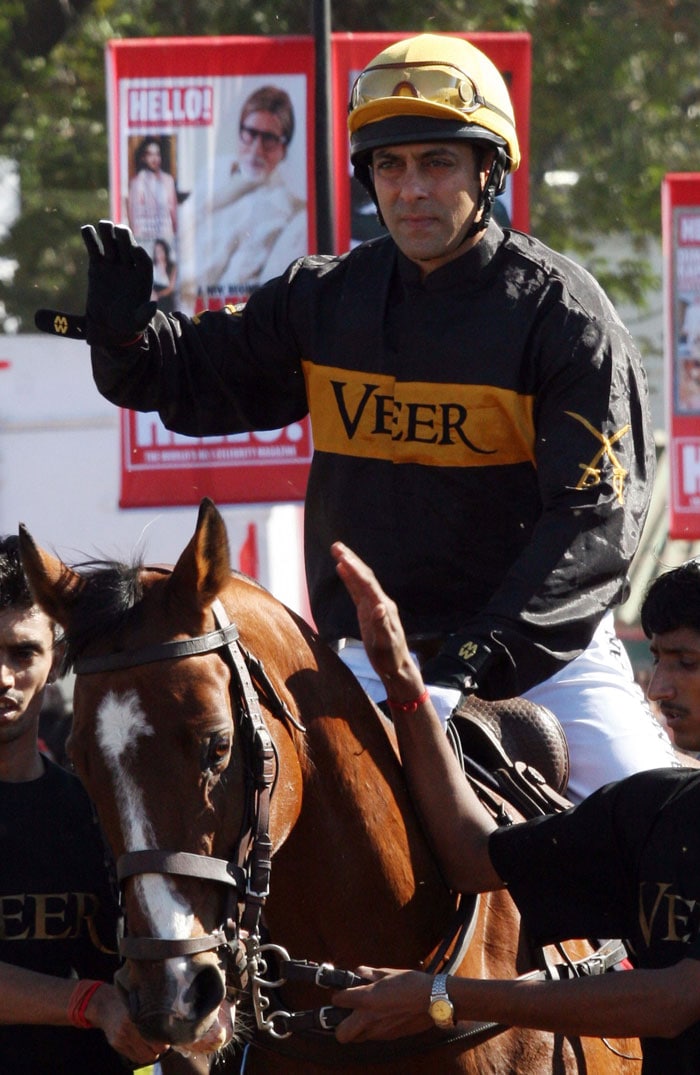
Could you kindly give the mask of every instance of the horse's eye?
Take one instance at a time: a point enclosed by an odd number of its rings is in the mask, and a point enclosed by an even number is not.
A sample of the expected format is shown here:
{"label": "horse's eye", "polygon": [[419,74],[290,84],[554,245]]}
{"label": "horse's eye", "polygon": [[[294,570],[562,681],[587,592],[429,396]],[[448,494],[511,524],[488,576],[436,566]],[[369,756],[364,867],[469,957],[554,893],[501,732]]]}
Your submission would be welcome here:
{"label": "horse's eye", "polygon": [[231,743],[230,735],[222,734],[213,734],[204,745],[202,761],[202,769],[205,771],[220,772],[227,766],[230,757]]}

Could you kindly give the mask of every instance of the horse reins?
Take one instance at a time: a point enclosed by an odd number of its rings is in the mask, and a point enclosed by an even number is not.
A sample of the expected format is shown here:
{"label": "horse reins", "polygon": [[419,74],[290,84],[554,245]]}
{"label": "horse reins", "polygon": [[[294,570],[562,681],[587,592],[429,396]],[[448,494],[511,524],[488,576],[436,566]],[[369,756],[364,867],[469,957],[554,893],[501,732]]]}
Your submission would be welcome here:
{"label": "horse reins", "polygon": [[[257,1025],[275,1041],[275,1049],[292,1034],[320,1031],[336,1045],[331,1032],[346,1012],[329,1005],[309,1012],[268,1011],[270,1001],[261,990],[274,990],[290,980],[313,982],[317,986],[337,989],[360,983],[356,975],[329,965],[290,959],[284,948],[260,942],[261,914],[269,893],[273,848],[269,830],[271,797],[278,776],[278,757],[259,705],[261,695],[272,713],[304,732],[304,728],[280,698],[260,662],[242,647],[236,623],[232,623],[218,598],[211,605],[217,629],[198,636],[156,644],[136,650],[75,659],[73,666],[76,675],[124,669],[176,658],[219,652],[232,670],[232,690],[239,704],[239,728],[243,732],[248,764],[245,814],[236,848],[236,862],[193,853],[143,849],[123,853],[115,864],[120,887],[127,878],[148,873],[192,877],[225,885],[228,895],[223,925],[207,934],[190,938],[122,937],[119,954],[131,960],[157,960],[215,950],[223,956],[226,966],[227,998],[231,998],[250,984]],[[431,964],[450,971],[470,943],[478,904],[460,906],[448,934]],[[463,1040],[470,1048],[507,1028],[487,1021],[440,1037],[412,1036],[402,1042],[409,1053]],[[600,951],[568,965],[569,974],[600,974],[619,961],[620,951]],[[279,958],[282,976],[276,981],[265,979],[267,952]],[[366,1043],[365,1060],[377,1059],[377,1043]],[[554,977],[552,966],[520,977]],[[338,1055],[334,1048],[328,1064],[337,1067]],[[397,1043],[390,1044],[392,1058],[397,1056]],[[343,1052],[349,1056],[353,1048],[344,1045]]]}

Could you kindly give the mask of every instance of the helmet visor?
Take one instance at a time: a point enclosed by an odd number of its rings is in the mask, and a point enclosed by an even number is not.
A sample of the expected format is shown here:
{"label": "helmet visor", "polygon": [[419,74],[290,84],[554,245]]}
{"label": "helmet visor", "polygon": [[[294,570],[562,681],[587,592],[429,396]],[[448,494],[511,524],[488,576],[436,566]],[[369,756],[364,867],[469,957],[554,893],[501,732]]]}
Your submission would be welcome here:
{"label": "helmet visor", "polygon": [[481,95],[475,82],[458,67],[442,62],[418,61],[411,63],[395,63],[379,64],[362,71],[354,83],[350,96],[349,111],[372,102],[392,98],[412,98],[440,105],[446,105],[467,114],[484,107],[500,115],[512,125],[512,118]]}

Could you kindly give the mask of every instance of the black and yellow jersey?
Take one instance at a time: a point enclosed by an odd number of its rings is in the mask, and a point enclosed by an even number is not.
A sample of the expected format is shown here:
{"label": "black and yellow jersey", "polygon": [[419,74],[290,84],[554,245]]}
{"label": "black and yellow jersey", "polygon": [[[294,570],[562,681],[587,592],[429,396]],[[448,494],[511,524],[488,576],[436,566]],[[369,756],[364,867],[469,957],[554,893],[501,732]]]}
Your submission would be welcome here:
{"label": "black and yellow jersey", "polygon": [[195,436],[280,428],[310,413],[314,447],[305,511],[305,557],[311,605],[317,628],[326,639],[359,635],[354,608],[328,554],[332,541],[342,540],[368,562],[399,607],[408,634],[448,636],[488,645],[508,659],[494,662],[479,692],[490,698],[520,693],[553,673],[585,648],[604,612],[624,596],[627,567],[637,547],[651,492],[655,457],[645,375],[637,348],[604,293],[586,271],[529,236],[492,224],[471,250],[422,278],[418,267],[401,254],[389,236],[369,241],[343,256],[305,256],[253,294],[244,308],[212,312],[193,319],[157,314],[142,344],[120,352],[92,349],[97,388],[112,402],[138,410],[157,410],[168,429]]}

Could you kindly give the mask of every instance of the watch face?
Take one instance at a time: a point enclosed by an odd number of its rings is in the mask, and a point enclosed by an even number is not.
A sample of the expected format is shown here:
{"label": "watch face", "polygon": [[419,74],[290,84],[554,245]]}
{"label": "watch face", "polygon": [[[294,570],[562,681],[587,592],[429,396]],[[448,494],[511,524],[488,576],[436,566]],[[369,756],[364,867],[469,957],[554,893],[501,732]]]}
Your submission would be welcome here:
{"label": "watch face", "polygon": [[452,1003],[448,998],[437,998],[430,1003],[430,1014],[436,1024],[440,1026],[453,1025],[454,1019],[454,1009]]}

